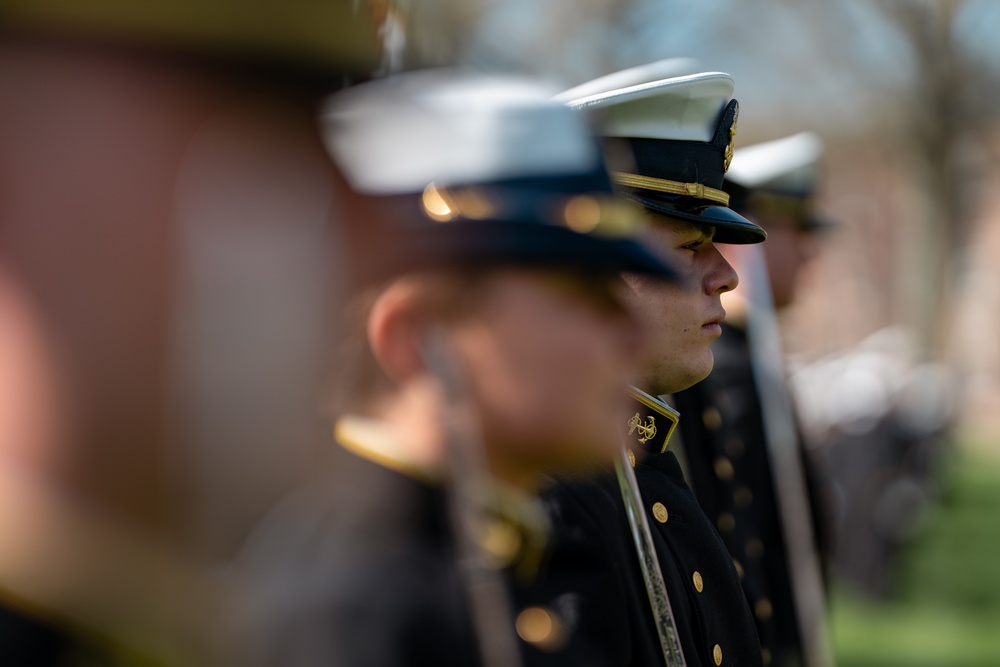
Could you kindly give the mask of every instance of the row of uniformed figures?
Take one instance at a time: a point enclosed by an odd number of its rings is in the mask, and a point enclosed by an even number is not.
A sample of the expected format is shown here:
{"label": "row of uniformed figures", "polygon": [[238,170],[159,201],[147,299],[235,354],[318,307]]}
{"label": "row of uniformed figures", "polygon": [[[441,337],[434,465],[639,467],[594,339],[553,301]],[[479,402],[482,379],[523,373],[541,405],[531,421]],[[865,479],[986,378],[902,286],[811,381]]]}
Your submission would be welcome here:
{"label": "row of uniformed figures", "polygon": [[[746,151],[731,182],[723,180],[733,158],[738,107],[732,99],[732,79],[723,74],[681,72],[690,64],[668,61],[619,73],[562,94],[558,99],[586,112],[600,131],[604,153],[618,160],[610,174],[619,198],[641,205],[647,225],[638,232],[644,244],[679,274],[677,282],[626,270],[617,296],[647,336],[634,381],[651,394],[664,395],[688,388],[712,370],[710,345],[722,329],[721,296],[737,286],[738,277],[714,244],[744,245],[764,240],[763,229],[724,204],[735,197],[740,209],[767,223],[782,241],[771,262],[782,267],[772,288],[779,306],[787,305],[798,262],[805,262],[814,232],[822,226],[811,207],[819,151],[814,137],[804,135]],[[822,618],[799,614],[789,562],[778,503],[797,502],[807,507],[808,499],[776,495],[766,437],[748,352],[742,366],[725,358],[733,391],[742,392],[749,416],[729,417],[731,458],[711,457],[715,484],[701,484],[697,501],[688,487],[674,454],[655,435],[629,442],[639,492],[651,517],[653,544],[686,664],[829,664],[820,626],[801,633],[799,626]],[[583,462],[556,459],[538,466],[559,481],[526,485],[540,494],[551,527],[542,558],[537,555],[539,539],[517,538],[528,556],[501,544],[502,561],[513,569],[514,626],[524,661],[608,664],[658,664],[666,659],[655,628],[657,612],[635,550],[635,535],[622,502],[620,482],[606,472],[582,475]],[[709,431],[722,431],[724,399],[710,399],[692,409]],[[684,428],[689,478],[697,476],[694,452],[709,452],[712,441]],[[576,407],[583,414],[587,393],[567,374]],[[729,492],[734,511],[715,511],[711,498]],[[463,198],[457,195],[444,206],[454,223]],[[539,399],[551,415],[556,387]],[[582,231],[573,221],[573,199],[565,210],[570,228]],[[795,536],[805,541],[809,558],[817,556],[810,536]],[[472,206],[482,206],[483,184],[478,182]],[[636,413],[643,425],[653,423],[654,414]],[[423,190],[422,203],[442,190]],[[577,449],[585,440],[581,432],[571,439]],[[582,229],[600,232],[596,218]],[[752,511],[754,493],[763,509]],[[737,322],[745,309],[736,302]]]}
{"label": "row of uniformed figures", "polygon": [[[115,599],[91,615],[27,582],[44,579],[45,558],[31,563],[6,547],[3,586],[18,624],[53,623],[56,631],[14,658],[26,664],[66,661],[51,645],[68,626],[97,645],[88,661],[190,664],[190,655],[172,643],[214,621],[212,663],[306,665],[654,665],[759,665],[779,656],[757,638],[786,600],[751,587],[750,569],[771,557],[771,521],[709,509],[715,488],[695,483],[696,498],[667,439],[673,414],[658,398],[702,381],[713,367],[711,345],[722,334],[722,295],[737,288],[738,276],[715,244],[749,245],[765,240],[763,228],[734,210],[725,177],[734,156],[738,111],[731,77],[665,61],[596,81],[557,97],[532,82],[451,72],[420,72],[357,85],[325,101],[320,118],[329,164],[319,159],[301,103],[315,95],[317,84],[370,63],[352,29],[327,40],[303,21],[307,44],[281,45],[255,20],[212,26],[165,22],[139,11],[86,17],[15,3],[2,15],[18,37],[2,56],[29,80],[68,77],[60,95],[34,99],[77,112],[72,76],[94,83],[102,105],[72,116],[112,136],[130,125],[98,122],[113,112],[149,123],[147,136],[172,140],[122,143],[142,158],[89,165],[87,201],[107,200],[47,219],[26,167],[12,207],[24,222],[98,242],[107,230],[172,239],[175,232],[197,250],[177,261],[169,244],[131,245],[136,262],[61,275],[11,216],[0,220],[13,275],[30,286],[45,285],[31,308],[62,324],[61,337],[98,347],[65,346],[102,370],[95,376],[74,365],[67,395],[76,411],[108,422],[67,441],[129,456],[164,454],[128,445],[163,442],[161,388],[167,381],[155,373],[173,353],[163,332],[199,323],[206,345],[262,327],[269,345],[241,360],[303,367],[299,347],[321,337],[265,328],[281,316],[319,327],[326,290],[308,284],[330,274],[322,229],[333,201],[338,235],[351,264],[329,390],[334,435],[303,482],[261,520],[225,574],[228,603],[192,604],[174,629],[154,626],[163,616]],[[257,285],[260,300],[234,321],[210,319],[254,300],[240,298],[217,309],[161,305],[158,320],[129,299],[163,293],[173,268],[216,257],[241,280],[254,274],[220,249],[229,243],[255,258],[277,246],[287,262]],[[269,438],[308,442],[309,383],[301,379],[289,393],[276,386],[266,402],[223,406],[253,428],[182,428],[189,449],[240,436],[250,455]],[[118,481],[82,469],[67,485],[138,524],[158,525],[157,479]],[[136,558],[131,533],[111,531],[115,539],[88,547],[115,557],[81,559],[79,581],[141,581],[161,560]],[[106,311],[138,314],[97,335],[58,289],[121,299]],[[251,287],[204,270],[191,276],[197,294],[250,293]],[[752,473],[731,453],[728,467],[712,456],[715,479],[726,483]],[[166,372],[173,387],[205,391],[189,365]],[[747,482],[740,507],[760,505],[769,491]],[[694,437],[685,433],[685,462],[694,481],[698,464]],[[198,547],[208,551],[229,539],[202,527]],[[706,424],[727,419],[722,403],[702,409]],[[159,83],[154,98],[123,63]],[[208,53],[217,67],[195,66],[191,55]],[[625,450],[634,468],[609,472]],[[626,510],[629,496],[643,504],[639,520]],[[7,113],[1,120],[13,127],[31,114]],[[241,401],[247,387],[219,384]],[[136,35],[155,40],[155,48],[137,48]],[[263,56],[283,68],[255,70]],[[138,348],[133,365],[113,363]],[[131,375],[125,367],[149,369],[150,377]],[[738,435],[749,449],[757,432]],[[288,301],[268,304],[270,289]],[[197,349],[199,359],[226,349]],[[238,512],[223,502],[215,514]]]}
{"label": "row of uniformed figures", "polygon": [[[730,208],[723,178],[733,156],[738,109],[730,76],[718,73],[681,74],[667,62],[633,70],[561,95],[559,105],[519,82],[434,73],[412,74],[356,88],[331,101],[324,114],[331,153],[350,185],[366,199],[377,245],[363,248],[356,312],[363,317],[346,357],[358,361],[342,378],[346,383],[331,475],[298,511],[328,516],[288,541],[305,551],[320,539],[315,532],[341,532],[317,573],[296,569],[302,585],[326,600],[326,645],[305,641],[324,657],[347,664],[770,664],[772,647],[759,644],[758,632],[775,614],[765,594],[749,606],[741,582],[758,581],[756,560],[735,559],[722,536],[736,527],[708,517],[686,483],[677,457],[655,433],[669,425],[670,414],[654,397],[688,388],[712,370],[711,345],[722,331],[722,295],[737,286],[737,275],[715,244],[749,244],[765,240],[763,229]],[[605,469],[620,442],[618,429],[635,418],[631,450],[637,491],[648,514],[652,554],[663,581],[649,580],[623,499],[622,480]],[[278,656],[309,623],[286,612],[277,646],[261,646],[258,655]],[[630,379],[647,393],[634,416],[607,392]],[[600,132],[603,154],[619,161],[607,173],[580,119],[568,107],[585,111]],[[661,585],[679,654],[662,642],[656,586]],[[747,538],[758,561],[763,552],[763,534]],[[341,563],[339,577],[326,571],[326,563]],[[717,479],[733,476],[716,460]],[[473,426],[454,415],[478,414]]]}

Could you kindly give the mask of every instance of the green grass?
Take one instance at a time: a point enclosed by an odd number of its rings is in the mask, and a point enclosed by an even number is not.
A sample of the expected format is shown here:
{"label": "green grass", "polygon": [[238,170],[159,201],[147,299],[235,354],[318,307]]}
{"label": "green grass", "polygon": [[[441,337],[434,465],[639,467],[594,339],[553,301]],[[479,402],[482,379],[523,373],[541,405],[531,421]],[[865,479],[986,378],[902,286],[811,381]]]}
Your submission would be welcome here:
{"label": "green grass", "polygon": [[909,545],[899,563],[896,597],[890,602],[872,602],[839,587],[831,596],[831,634],[839,667],[991,667],[1000,665],[1000,459],[982,454],[959,453],[944,474],[942,501],[923,533]]}
{"label": "green grass", "polygon": [[935,608],[928,605],[872,604],[839,594],[835,600],[832,616],[833,640],[838,667],[993,667],[1000,664],[1000,613],[985,614],[952,608]]}

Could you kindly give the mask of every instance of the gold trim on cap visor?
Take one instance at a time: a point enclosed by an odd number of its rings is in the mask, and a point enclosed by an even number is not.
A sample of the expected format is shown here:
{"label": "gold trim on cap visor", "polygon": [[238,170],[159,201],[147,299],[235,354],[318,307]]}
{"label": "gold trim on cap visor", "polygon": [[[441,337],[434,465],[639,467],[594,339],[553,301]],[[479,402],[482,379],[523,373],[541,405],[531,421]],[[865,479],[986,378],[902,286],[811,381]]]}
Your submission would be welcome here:
{"label": "gold trim on cap visor", "polygon": [[721,190],[705,186],[699,183],[687,183],[622,172],[612,172],[612,179],[616,184],[630,187],[634,187],[677,195],[687,196],[699,199],[703,199],[728,206],[730,198],[729,194]]}
{"label": "gold trim on cap visor", "polygon": [[[550,224],[566,227],[577,233],[613,238],[635,238],[648,222],[639,205],[615,197],[610,193],[577,194],[568,198],[557,196],[546,216]],[[492,217],[509,215],[511,211],[504,211],[504,199],[491,194],[484,189],[472,187],[452,189],[430,183],[421,194],[421,204],[426,215],[437,222],[447,223],[460,218],[480,220]]]}

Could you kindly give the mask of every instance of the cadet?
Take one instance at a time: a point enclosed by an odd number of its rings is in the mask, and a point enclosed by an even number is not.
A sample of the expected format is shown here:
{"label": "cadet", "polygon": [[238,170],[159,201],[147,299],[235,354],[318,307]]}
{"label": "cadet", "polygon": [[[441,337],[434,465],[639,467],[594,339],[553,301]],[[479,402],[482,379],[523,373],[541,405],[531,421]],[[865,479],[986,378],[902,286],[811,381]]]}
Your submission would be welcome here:
{"label": "cadet", "polygon": [[[572,623],[572,636],[589,639],[598,646],[606,663],[618,665],[760,665],[761,655],[753,620],[740,587],[738,572],[717,533],[685,483],[675,454],[665,448],[665,410],[649,413],[656,400],[645,395],[630,423],[631,443],[638,451],[634,470],[655,552],[640,567],[633,541],[641,537],[627,515],[615,480],[606,478],[554,486],[548,497],[558,531],[550,575],[537,587]],[[722,191],[723,177],[732,154],[738,111],[729,74],[705,73],[661,79],[673,66],[668,61],[636,69],[582,86],[583,96],[572,90],[559,97],[591,113],[600,125],[607,156],[619,159],[619,170],[612,173],[622,198],[642,204],[652,222],[644,240],[683,274],[680,285],[670,285],[645,277],[626,275],[630,305],[654,339],[651,353],[643,362],[642,389],[654,395],[681,390],[704,378],[712,368],[711,343],[718,337],[724,313],[720,296],[737,285],[737,277],[714,243],[754,243],[764,240],[764,231],[727,207],[729,196]],[[655,565],[663,572],[667,602],[653,584],[648,591],[643,576]],[[678,635],[684,662],[669,645],[671,633]]]}
{"label": "cadet", "polygon": [[[823,523],[815,494],[816,484],[804,484],[801,439],[796,436],[788,450],[780,449],[782,434],[799,435],[791,413],[762,409],[761,387],[767,387],[768,401],[785,394],[780,359],[760,337],[772,337],[748,325],[749,309],[757,320],[774,318],[767,301],[778,311],[792,302],[799,273],[815,251],[818,233],[829,224],[813,210],[822,146],[816,135],[804,133],[737,150],[724,188],[731,193],[732,206],[768,230],[768,240],[756,258],[747,253],[733,253],[738,269],[767,283],[754,285],[747,281],[733,296],[755,288],[767,293],[732,300],[721,338],[714,344],[715,368],[707,380],[674,396],[678,409],[695,417],[680,423],[690,482],[705,512],[715,521],[725,544],[743,572],[743,587],[757,624],[765,663],[783,666],[828,663],[823,636],[823,593],[811,523]],[[753,261],[762,259],[763,272],[754,271]],[[771,379],[765,366],[773,366],[779,372]],[[795,529],[792,520],[808,522]]]}
{"label": "cadet", "polygon": [[205,563],[226,558],[268,493],[253,483],[282,476],[310,445],[330,284],[315,280],[336,262],[341,189],[316,127],[316,104],[351,76],[364,76],[377,66],[374,23],[361,2],[189,0],[162,2],[0,0],[0,308],[3,385],[0,389],[0,594],[0,664],[33,665],[83,663],[197,664],[218,614]]}
{"label": "cadet", "polygon": [[[332,154],[353,189],[371,198],[363,214],[373,248],[359,274],[337,367],[340,401],[329,471],[276,512],[248,550],[243,572],[256,581],[271,580],[274,593],[261,604],[282,622],[269,634],[248,637],[247,654],[261,664],[430,665],[595,664],[582,643],[569,643],[556,616],[525,603],[522,594],[536,575],[545,539],[545,517],[533,498],[547,469],[589,468],[609,462],[616,446],[617,414],[613,402],[622,396],[640,351],[641,333],[616,296],[620,270],[666,279],[669,269],[630,237],[641,218],[637,209],[615,199],[596,144],[583,117],[523,81],[425,71],[361,86],[335,97],[324,116]],[[285,555],[271,559],[276,544]]]}

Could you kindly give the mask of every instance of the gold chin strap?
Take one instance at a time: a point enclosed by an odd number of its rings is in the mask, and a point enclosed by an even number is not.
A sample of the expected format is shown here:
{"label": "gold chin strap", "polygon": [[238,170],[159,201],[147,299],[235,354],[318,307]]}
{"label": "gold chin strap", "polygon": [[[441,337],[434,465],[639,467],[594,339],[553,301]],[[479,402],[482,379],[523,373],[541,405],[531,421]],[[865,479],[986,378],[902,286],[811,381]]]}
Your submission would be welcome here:
{"label": "gold chin strap", "polygon": [[639,188],[711,201],[728,207],[730,196],[726,192],[697,183],[687,183],[621,172],[612,172],[612,179],[616,184],[631,187]]}

